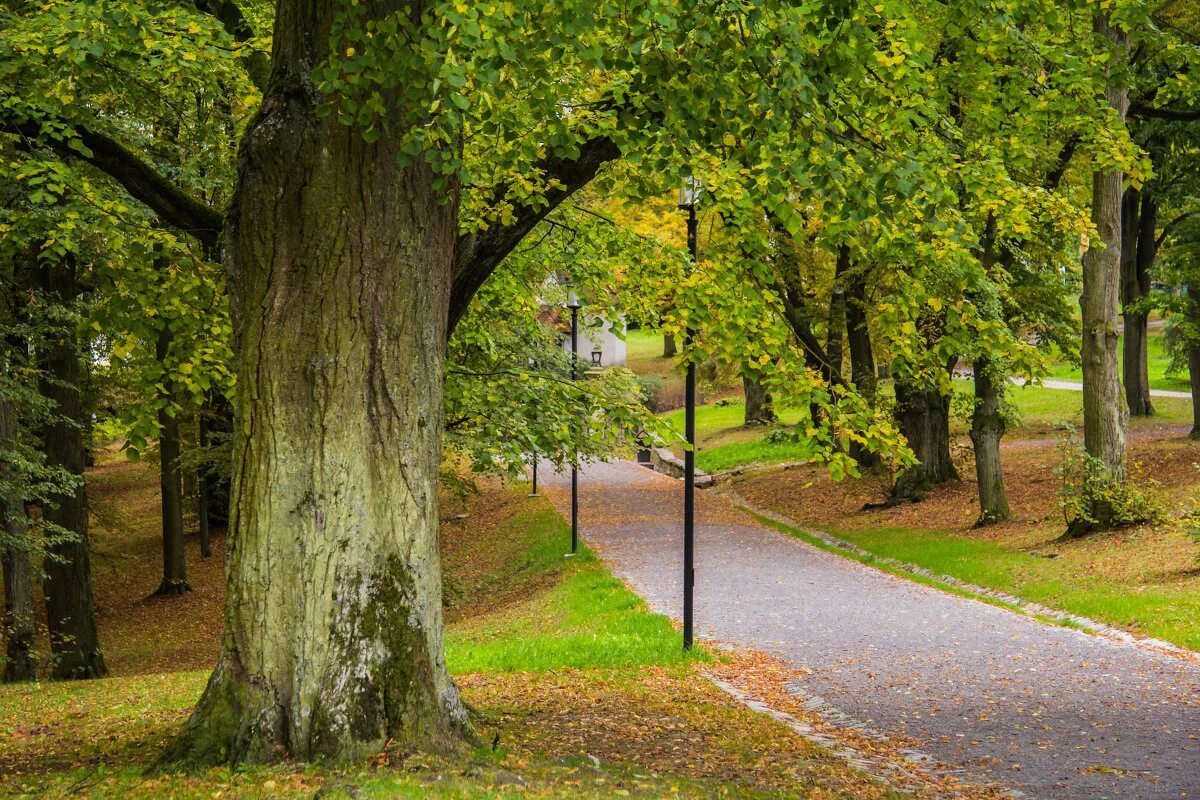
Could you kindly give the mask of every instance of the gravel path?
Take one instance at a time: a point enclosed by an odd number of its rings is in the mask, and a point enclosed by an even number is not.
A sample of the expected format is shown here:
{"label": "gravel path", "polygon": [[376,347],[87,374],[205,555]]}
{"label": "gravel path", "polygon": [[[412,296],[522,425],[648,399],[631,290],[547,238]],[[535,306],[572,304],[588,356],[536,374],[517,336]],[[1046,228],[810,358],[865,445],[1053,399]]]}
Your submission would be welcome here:
{"label": "gravel path", "polygon": [[[1083,386],[1082,382],[1052,379],[1045,379],[1040,382],[1042,387],[1050,389],[1082,392]],[[1150,389],[1150,397],[1156,397],[1190,399],[1192,395],[1187,391]],[[1025,379],[1013,375],[1009,380],[1016,385],[1025,385]]]}
{"label": "gravel path", "polygon": [[[696,621],[698,635],[763,650],[783,658],[805,674],[800,687],[874,729],[915,738],[920,749],[974,777],[1048,800],[1129,800],[1200,797],[1200,664],[1043,623],[999,608],[932,589],[825,552],[755,522],[720,497],[698,492]],[[592,465],[580,477],[581,536],[657,610],[677,618],[681,604],[681,483],[628,462]],[[545,467],[541,478],[557,508],[569,515],[569,476],[555,476]]]}

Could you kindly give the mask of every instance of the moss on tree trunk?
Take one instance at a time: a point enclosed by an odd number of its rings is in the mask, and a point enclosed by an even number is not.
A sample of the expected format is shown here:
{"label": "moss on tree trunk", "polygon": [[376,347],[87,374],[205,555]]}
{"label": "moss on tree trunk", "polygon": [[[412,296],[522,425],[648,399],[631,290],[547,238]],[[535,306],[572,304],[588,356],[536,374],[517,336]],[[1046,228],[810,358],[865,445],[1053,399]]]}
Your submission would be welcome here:
{"label": "moss on tree trunk", "polygon": [[277,12],[274,72],[264,106],[242,145],[239,183],[225,232],[239,348],[238,393],[223,650],[206,690],[171,756],[191,761],[261,761],[286,757],[352,759],[392,743],[411,749],[450,747],[467,729],[467,719],[443,656],[437,489],[443,422],[442,386],[453,250],[457,227],[457,197],[436,193],[432,170],[421,157],[412,168],[397,165],[398,138],[386,134],[373,143],[329,117],[317,117],[318,97],[308,78],[311,65],[323,57],[336,4],[283,2]]}

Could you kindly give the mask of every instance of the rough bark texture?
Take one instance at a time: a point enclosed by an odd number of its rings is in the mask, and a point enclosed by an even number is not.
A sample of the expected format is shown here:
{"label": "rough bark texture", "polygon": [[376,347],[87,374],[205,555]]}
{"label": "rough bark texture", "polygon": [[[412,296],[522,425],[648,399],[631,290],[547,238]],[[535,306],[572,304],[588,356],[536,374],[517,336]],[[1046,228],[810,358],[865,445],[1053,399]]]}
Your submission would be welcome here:
{"label": "rough bark texture", "polygon": [[1006,378],[995,369],[988,358],[984,357],[974,362],[974,387],[975,399],[970,436],[973,444],[980,510],[976,528],[1009,519],[1011,512],[1007,496],[1001,462],[1000,443],[1007,427],[1000,408]]}
{"label": "rough bark texture", "polygon": [[397,165],[398,140],[386,134],[374,143],[316,111],[320,101],[307,76],[323,57],[337,3],[286,1],[278,4],[271,89],[242,146],[238,190],[226,227],[226,256],[233,283],[240,357],[224,642],[217,667],[172,756],[197,762],[358,757],[392,742],[403,748],[438,749],[453,745],[468,729],[466,713],[444,664],[436,486],[443,425],[442,381],[458,198],[437,195],[432,171],[421,157],[410,168]]}
{"label": "rough bark texture", "polygon": [[860,270],[854,270],[846,282],[846,309],[847,339],[851,365],[851,378],[857,389],[864,397],[873,400],[876,392],[877,378],[868,325],[866,286],[866,274]]}
{"label": "rough bark texture", "polygon": [[[159,426],[161,517],[163,553],[163,578],[155,593],[159,595],[183,594],[192,588],[187,582],[184,533],[182,479],[180,467],[181,443],[179,419],[164,408],[158,411]],[[156,344],[156,356],[161,364],[168,358],[171,344],[171,332],[165,325],[160,332]],[[167,395],[171,394],[169,382],[165,380]]]}
{"label": "rough bark texture", "polygon": [[743,383],[745,400],[744,425],[770,424],[776,420],[772,398],[763,385],[759,374],[743,373]]}
{"label": "rough bark texture", "polygon": [[[80,479],[74,491],[56,496],[43,512],[45,519],[74,534],[73,538],[50,545],[44,567],[43,592],[45,596],[53,665],[52,676],[58,679],[103,677],[107,671],[99,646],[91,584],[86,485],[83,480],[86,461],[86,450],[83,438],[84,423],[78,386],[81,379],[82,348],[79,335],[73,324],[67,323],[48,333],[42,360],[47,379],[40,382],[40,392],[50,401],[54,420],[43,433],[46,461],[51,466],[60,467]],[[57,303],[68,307],[74,302],[77,292],[75,268],[71,262],[43,266],[39,273],[42,290]]]}
{"label": "rough bark texture", "polygon": [[[32,572],[28,549],[21,544],[26,538],[23,509],[12,508],[4,498],[0,498],[0,520],[9,544],[0,544],[0,568],[3,572],[4,597],[3,632],[6,642],[3,676],[4,683],[36,679],[35,619]],[[0,400],[0,442],[12,442],[17,436],[16,414],[10,402]],[[0,463],[0,472],[6,468],[6,464]]]}
{"label": "rough bark texture", "polygon": [[1154,414],[1150,393],[1148,369],[1148,316],[1138,305],[1151,291],[1151,272],[1156,256],[1157,203],[1151,193],[1128,189],[1124,194],[1121,210],[1121,290],[1123,309],[1123,377],[1127,404],[1130,416],[1149,416]]}
{"label": "rough bark texture", "polygon": [[959,478],[950,454],[949,412],[950,398],[935,390],[914,386],[908,381],[898,377],[895,382],[896,405],[895,419],[919,463],[907,469],[898,476],[888,501],[891,505],[906,500],[916,502],[923,499],[931,488],[941,483]]}
{"label": "rough bark texture", "polygon": [[[1109,479],[1123,482],[1126,471],[1126,427],[1128,415],[1121,389],[1118,354],[1118,303],[1120,295],[1121,215],[1123,176],[1119,171],[1093,174],[1092,220],[1099,235],[1099,241],[1093,241],[1083,258],[1083,283],[1080,301],[1083,333],[1082,350],[1084,441],[1086,452],[1099,460]],[[1093,26],[1097,33],[1108,38],[1119,53],[1128,50],[1128,35],[1109,24],[1103,12],[1097,12]],[[1106,90],[1107,101],[1123,121],[1128,107],[1128,91],[1110,83]]]}

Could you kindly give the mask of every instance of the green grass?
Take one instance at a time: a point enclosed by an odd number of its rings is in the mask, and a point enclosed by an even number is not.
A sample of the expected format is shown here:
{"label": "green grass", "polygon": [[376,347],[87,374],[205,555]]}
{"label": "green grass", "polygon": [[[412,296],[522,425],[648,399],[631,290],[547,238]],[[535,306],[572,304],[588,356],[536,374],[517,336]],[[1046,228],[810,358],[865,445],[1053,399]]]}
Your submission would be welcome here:
{"label": "green grass", "polygon": [[[1182,391],[1190,391],[1190,385],[1187,375],[1167,373],[1171,358],[1167,353],[1161,329],[1151,329],[1147,341],[1148,372],[1151,389]],[[1083,378],[1079,363],[1059,361],[1052,366],[1049,377],[1053,379],[1079,381]],[[1119,348],[1123,346],[1123,334],[1120,338]],[[1156,405],[1159,399],[1155,399]]]}
{"label": "green grass", "polygon": [[663,350],[663,334],[659,331],[644,329],[629,330],[626,335],[627,357],[627,363],[639,362],[661,358]]}
{"label": "green grass", "polygon": [[[613,577],[587,548],[582,546],[579,554],[572,558],[563,579],[548,591],[540,593],[502,614],[463,623],[447,631],[446,642],[447,660],[452,672],[541,672],[566,668],[597,668],[676,664],[708,657],[699,648],[688,655],[682,652],[680,636],[665,617],[650,613],[644,602]],[[558,525],[551,531],[555,557],[562,560],[562,544],[569,531],[558,517]]]}
{"label": "green grass", "polygon": [[1053,559],[999,545],[993,542],[935,530],[890,527],[877,529],[837,531],[837,535],[876,555],[894,559],[1052,607],[1123,627],[1188,648],[1200,649],[1200,596],[1187,575],[1164,575],[1135,583],[1121,577],[1088,573],[1083,565],[1086,555],[1067,552]]}
{"label": "green grass", "polygon": [[[1033,433],[1042,433],[1054,430],[1059,422],[1067,422],[1077,427],[1082,427],[1082,393],[1074,390],[1054,389],[1033,385],[1027,386],[1011,385],[1008,389],[1008,398],[1018,409],[1021,424],[1008,433],[1010,439]],[[1133,418],[1130,425],[1133,430],[1157,428],[1167,426],[1191,424],[1192,410],[1190,400],[1183,398],[1167,398],[1157,397],[1152,399],[1156,414],[1152,418]],[[973,391],[970,380],[958,380],[954,382],[957,390],[967,395]],[[965,433],[965,423],[960,423],[961,430]]]}

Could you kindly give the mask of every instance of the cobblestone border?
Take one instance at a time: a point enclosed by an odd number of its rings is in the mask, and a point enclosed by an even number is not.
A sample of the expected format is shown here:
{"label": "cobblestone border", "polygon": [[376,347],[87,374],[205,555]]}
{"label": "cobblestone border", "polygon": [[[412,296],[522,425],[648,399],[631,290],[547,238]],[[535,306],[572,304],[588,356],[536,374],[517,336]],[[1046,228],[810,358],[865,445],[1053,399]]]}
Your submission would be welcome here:
{"label": "cobblestone border", "polygon": [[1200,654],[1159,639],[1136,636],[1126,631],[1089,618],[1052,608],[1000,591],[935,572],[913,564],[873,553],[837,536],[803,525],[782,514],[756,505],[730,489],[717,489],[718,493],[729,499],[737,506],[753,514],[794,529],[819,540],[833,549],[907,573],[923,577],[970,593],[999,601],[1029,615],[1042,616],[1093,634],[1136,647],[1170,655],[1194,662],[1200,662]]}
{"label": "cobblestone border", "polygon": [[[824,732],[791,714],[774,708],[756,698],[750,693],[712,674],[704,673],[707,680],[748,709],[771,717],[787,726],[803,739],[824,749],[859,771],[901,793],[911,795],[913,791],[895,780],[899,778],[920,781],[913,769],[928,774],[950,775],[969,781],[973,778],[966,770],[951,767],[925,752],[910,748],[898,751],[912,770],[891,759],[871,756],[842,743],[834,736]],[[851,730],[873,741],[886,742],[890,739],[884,734],[847,715],[818,696],[806,691],[797,680],[784,683],[787,692],[800,699],[802,708],[818,717],[831,727]],[[1019,790],[997,788],[1002,797],[1018,800],[1029,800],[1029,795]]]}

